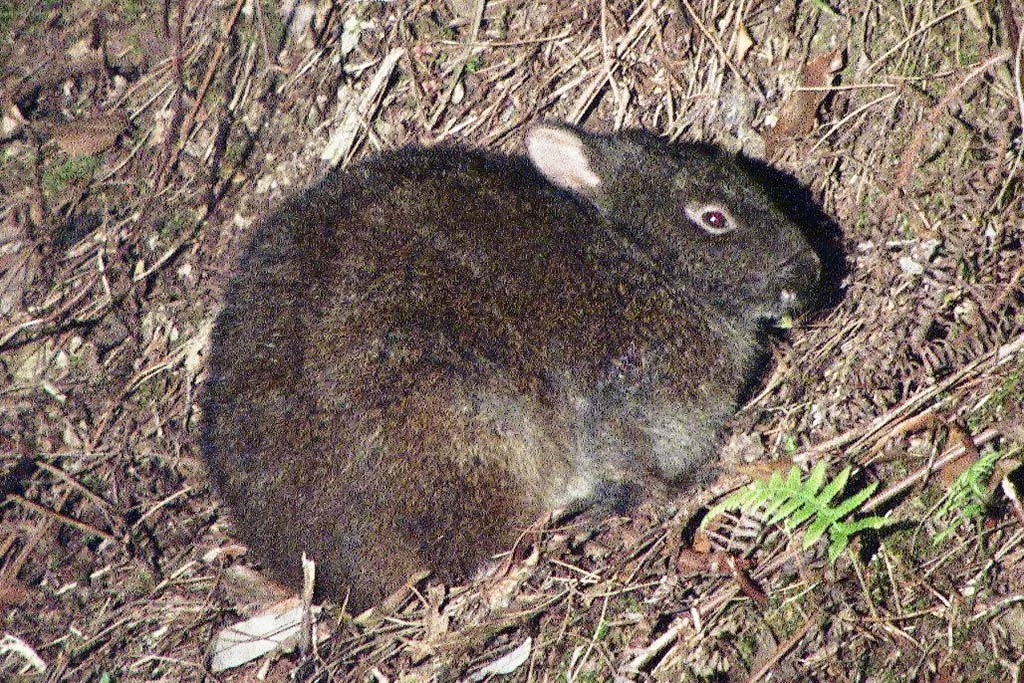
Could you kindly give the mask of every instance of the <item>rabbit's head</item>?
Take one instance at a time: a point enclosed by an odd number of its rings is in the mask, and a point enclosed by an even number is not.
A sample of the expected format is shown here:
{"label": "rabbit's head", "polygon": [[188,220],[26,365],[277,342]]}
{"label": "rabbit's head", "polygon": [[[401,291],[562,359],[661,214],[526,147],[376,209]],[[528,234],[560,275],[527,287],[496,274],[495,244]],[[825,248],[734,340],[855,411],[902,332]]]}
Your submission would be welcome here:
{"label": "rabbit's head", "polygon": [[600,136],[559,124],[540,124],[529,131],[526,143],[530,161],[551,183],[593,204],[609,220],[621,228],[622,234],[665,269],[695,303],[703,301],[709,310],[723,313],[733,320],[775,320],[804,303],[819,281],[820,260],[798,227],[782,213],[748,169],[735,158],[715,148],[698,144],[670,144],[644,133],[632,132],[612,137]]}

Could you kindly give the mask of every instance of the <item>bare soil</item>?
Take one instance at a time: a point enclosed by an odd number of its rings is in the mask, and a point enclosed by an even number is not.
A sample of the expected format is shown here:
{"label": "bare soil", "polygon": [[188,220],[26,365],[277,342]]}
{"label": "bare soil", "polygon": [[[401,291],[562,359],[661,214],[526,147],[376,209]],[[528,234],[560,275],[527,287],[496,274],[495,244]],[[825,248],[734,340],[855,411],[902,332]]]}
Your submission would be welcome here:
{"label": "bare soil", "polygon": [[[1021,0],[896,2],[623,0],[222,1],[0,1],[0,615],[0,680],[461,681],[531,638],[524,662],[498,681],[1020,681],[1024,672],[1024,515],[1009,495],[1024,445],[1024,218]],[[420,583],[394,600],[390,611],[355,620],[333,605],[318,626],[330,635],[308,653],[288,652],[215,675],[208,671],[212,636],[260,602],[231,537],[230,520],[212,495],[193,445],[207,338],[232,266],[259,216],[330,169],[399,145],[453,143],[516,151],[528,123],[541,118],[564,119],[599,131],[638,126],[672,138],[708,140],[767,162],[800,181],[822,213],[806,217],[836,238],[834,302],[779,335],[764,383],[732,424],[717,484],[671,506],[645,504],[628,516],[574,520],[528,536],[497,572],[461,588]],[[862,514],[885,515],[890,526],[861,535],[831,564],[823,540],[804,548],[806,529],[731,517],[713,532],[696,531],[704,509],[749,480],[823,461],[831,476],[853,465],[849,492],[878,483]],[[997,461],[975,500],[943,506],[959,474],[984,457]]]}

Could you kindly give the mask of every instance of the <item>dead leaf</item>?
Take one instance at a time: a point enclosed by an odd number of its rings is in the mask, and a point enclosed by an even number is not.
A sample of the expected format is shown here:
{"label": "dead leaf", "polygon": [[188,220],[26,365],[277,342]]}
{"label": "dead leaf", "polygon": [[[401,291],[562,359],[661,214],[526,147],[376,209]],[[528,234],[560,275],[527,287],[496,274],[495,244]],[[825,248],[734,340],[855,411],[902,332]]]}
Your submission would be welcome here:
{"label": "dead leaf", "polygon": [[734,56],[737,64],[742,64],[748,52],[755,44],[744,23],[738,20],[737,24]]}
{"label": "dead leaf", "polygon": [[1004,494],[1010,502],[1012,508],[1020,524],[1024,525],[1024,505],[1021,500],[1022,497],[1021,492],[1024,488],[1024,466],[1017,466],[1001,478],[1001,487]]}
{"label": "dead leaf", "polygon": [[21,307],[24,293],[27,288],[35,279],[41,262],[41,257],[30,240],[26,231],[27,217],[23,211],[11,210],[0,222],[0,316],[7,316]]}
{"label": "dead leaf", "polygon": [[6,609],[27,603],[31,595],[26,585],[17,579],[14,579],[6,585],[0,585],[0,607]]}
{"label": "dead leaf", "polygon": [[[1001,22],[1005,36],[1005,44],[1013,50],[1020,44],[1021,26],[1021,17],[1024,17],[1024,4],[1019,0],[1001,0],[1000,4],[1002,12],[1003,21]],[[971,6],[972,12],[968,12],[967,17],[973,21],[978,21],[980,25],[985,26],[979,14],[976,20],[973,15],[977,14],[977,10]]]}
{"label": "dead leaf", "polygon": [[162,30],[147,30],[145,26],[131,25],[113,27],[103,41],[103,46],[106,62],[111,68],[123,73],[144,71],[150,63],[159,60],[172,53],[173,47],[172,43]]}
{"label": "dead leaf", "polygon": [[95,155],[113,146],[120,135],[127,128],[127,119],[122,113],[98,115],[84,120],[64,123],[56,125],[52,131],[53,139],[64,152],[72,156],[80,156]]}
{"label": "dead leaf", "polygon": [[748,571],[751,565],[750,561],[723,551],[716,551],[705,553],[692,549],[682,549],[676,559],[676,569],[685,574],[722,575],[731,575],[737,582],[743,594],[760,605],[765,605],[768,601],[766,594],[751,578]]}
{"label": "dead leaf", "polygon": [[46,663],[28,643],[14,635],[8,634],[4,634],[0,641],[0,655],[12,654],[20,658],[27,667],[34,670],[39,673],[46,673],[48,666]]}
{"label": "dead leaf", "polygon": [[491,662],[475,673],[470,676],[469,681],[481,681],[493,676],[506,675],[514,672],[522,666],[529,658],[532,646],[532,637],[527,637],[522,643],[513,650]]}
{"label": "dead leaf", "polygon": [[294,592],[278,584],[257,571],[240,564],[235,564],[226,568],[222,575],[222,585],[231,604],[244,612],[245,606],[254,605],[264,605],[280,601],[293,594]]}
{"label": "dead leaf", "polygon": [[734,558],[729,566],[732,571],[732,575],[737,582],[743,594],[762,607],[767,606],[769,601],[766,594],[754,581],[750,576],[748,571],[749,567],[749,562],[741,558]]}
{"label": "dead leaf", "polygon": [[[706,553],[684,548],[680,550],[676,560],[676,569],[685,574],[726,575],[732,573],[731,565],[738,560],[731,555],[721,551],[714,551]],[[745,559],[738,562],[745,563]]]}
{"label": "dead leaf", "polygon": [[445,600],[447,592],[445,585],[428,585],[423,621],[426,640],[431,641],[438,639],[449,631],[450,621],[448,615],[444,614],[441,607]]}
{"label": "dead leaf", "polygon": [[[287,651],[294,647],[305,611],[298,598],[290,598],[273,605],[254,617],[224,628],[215,635],[212,647],[213,654],[210,667],[215,673],[234,668],[274,651]],[[320,608],[313,608],[313,617],[319,617]],[[327,636],[327,632],[319,634],[321,639]]]}
{"label": "dead leaf", "polygon": [[707,534],[702,531],[698,531],[694,536],[692,547],[692,552],[703,554],[710,553],[713,549],[713,545]]}
{"label": "dead leaf", "polygon": [[448,0],[447,4],[452,13],[459,22],[468,23],[472,21],[475,15],[477,3],[476,0]]}
{"label": "dead leaf", "polygon": [[771,157],[784,140],[809,134],[814,128],[819,107],[829,93],[836,74],[845,64],[841,47],[832,52],[821,54],[810,60],[803,68],[800,87],[793,91],[780,108],[776,125],[767,136],[766,145]]}
{"label": "dead leaf", "polygon": [[0,130],[0,140],[8,140],[20,134],[27,122],[17,105],[9,99],[9,93],[3,92],[0,96]]}
{"label": "dead leaf", "polygon": [[733,466],[733,470],[739,474],[751,479],[769,479],[774,473],[788,473],[795,461],[790,460],[773,460],[748,463],[739,463]]}
{"label": "dead leaf", "polygon": [[358,617],[357,620],[369,612],[374,612],[378,614],[390,614],[398,611],[401,606],[415,590],[416,585],[431,575],[430,570],[420,570],[409,577],[405,584],[383,600],[378,608],[371,608]]}
{"label": "dead leaf", "polygon": [[940,471],[940,480],[947,490],[963,473],[980,460],[981,456],[978,448],[965,426],[957,422],[950,422],[948,426],[950,440],[959,444],[964,450],[963,455],[946,464]]}

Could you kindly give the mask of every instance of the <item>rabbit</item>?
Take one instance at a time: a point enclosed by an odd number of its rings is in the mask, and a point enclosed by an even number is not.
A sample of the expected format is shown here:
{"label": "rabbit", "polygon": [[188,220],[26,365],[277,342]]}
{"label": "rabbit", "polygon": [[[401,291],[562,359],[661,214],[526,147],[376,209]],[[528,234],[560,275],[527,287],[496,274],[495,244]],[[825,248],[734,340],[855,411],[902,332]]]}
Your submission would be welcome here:
{"label": "rabbit", "polygon": [[811,300],[820,279],[821,261],[805,237],[734,157],[706,144],[671,144],[639,130],[603,136],[564,124],[543,122],[528,129],[525,158],[459,148],[402,148],[328,174],[322,181],[289,200],[258,228],[231,282],[214,328],[202,402],[200,449],[215,488],[232,512],[238,535],[281,582],[301,586],[300,556],[304,552],[317,563],[317,595],[343,601],[356,612],[375,605],[423,569],[447,584],[464,581],[546,512],[560,508],[624,510],[649,495],[672,494],[693,485],[713,460],[723,426],[764,366],[766,326]]}

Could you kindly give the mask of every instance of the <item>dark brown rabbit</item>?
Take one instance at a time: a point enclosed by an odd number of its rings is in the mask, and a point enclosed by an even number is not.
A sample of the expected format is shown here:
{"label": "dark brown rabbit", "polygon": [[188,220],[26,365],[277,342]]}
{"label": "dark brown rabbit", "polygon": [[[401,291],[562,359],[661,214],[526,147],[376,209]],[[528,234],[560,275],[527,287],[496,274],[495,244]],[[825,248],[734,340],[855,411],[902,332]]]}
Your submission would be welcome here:
{"label": "dark brown rabbit", "polygon": [[319,592],[361,609],[374,604],[421,568],[446,582],[461,581],[548,509],[569,505],[627,505],[645,492],[682,486],[713,458],[721,428],[759,368],[765,323],[789,311],[817,287],[820,261],[803,236],[734,158],[704,145],[666,144],[640,132],[601,137],[565,125],[539,124],[527,135],[527,159],[460,149],[407,149],[380,155],[345,171],[337,171],[289,201],[259,228],[228,290],[226,304],[216,323],[203,405],[202,452],[216,488],[233,511],[239,535],[279,578],[298,585],[302,551],[317,562]]}

